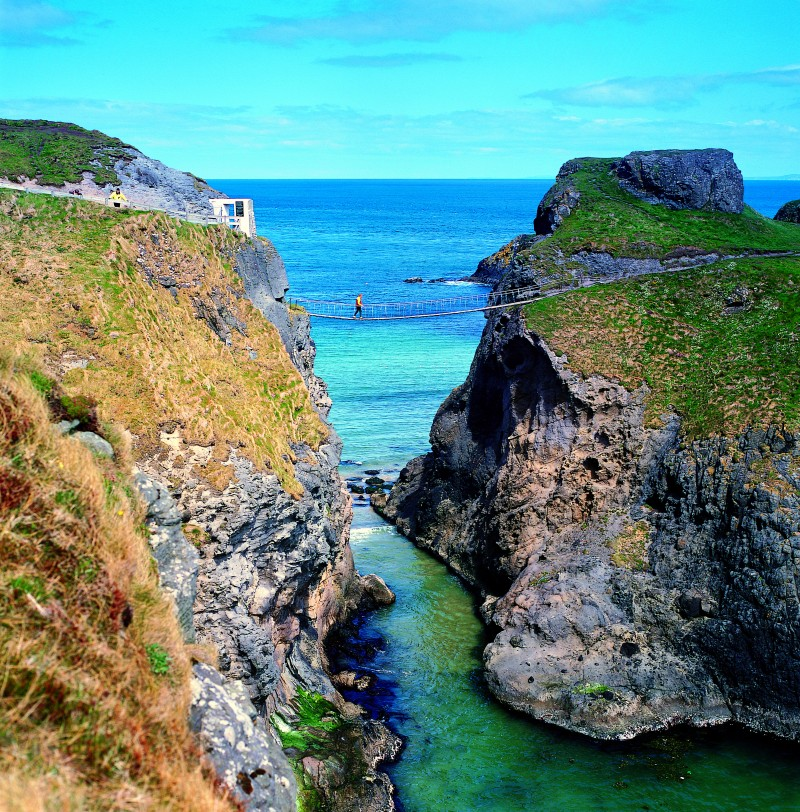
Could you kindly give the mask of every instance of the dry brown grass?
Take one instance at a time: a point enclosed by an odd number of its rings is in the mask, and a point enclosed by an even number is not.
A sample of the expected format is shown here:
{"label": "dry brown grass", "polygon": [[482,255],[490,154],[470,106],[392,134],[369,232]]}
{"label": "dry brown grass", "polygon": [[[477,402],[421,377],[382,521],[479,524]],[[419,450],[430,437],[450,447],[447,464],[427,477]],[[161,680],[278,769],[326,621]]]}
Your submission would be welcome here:
{"label": "dry brown grass", "polygon": [[[58,378],[68,395],[89,394],[98,403],[99,418],[120,423],[132,432],[135,457],[152,456],[159,448],[159,423],[177,421],[186,443],[224,448],[215,458],[225,460],[230,447],[262,468],[272,468],[291,494],[303,492],[293,473],[291,442],[305,442],[316,448],[328,432],[312,407],[305,385],[287,355],[275,328],[241,295],[242,286],[230,263],[238,238],[226,229],[181,225],[163,215],[122,213],[78,201],[0,194],[0,317],[8,344],[35,357]],[[247,325],[245,335],[233,330],[230,346],[225,346],[203,321],[196,319],[193,299],[209,302],[212,291],[223,298],[228,311]],[[175,277],[180,284],[177,299],[157,283],[149,285],[143,269]]]}
{"label": "dry brown grass", "polygon": [[[130,457],[119,447],[118,462],[100,462],[75,440],[56,435],[46,406],[25,375],[4,359],[0,370],[0,619],[0,809],[13,810],[117,809],[122,810],[220,810],[234,808],[216,791],[213,779],[205,773],[187,723],[190,663],[170,602],[161,594],[146,539],[136,530],[142,518],[129,486]],[[154,674],[146,647],[156,643],[171,657],[168,674]]]}

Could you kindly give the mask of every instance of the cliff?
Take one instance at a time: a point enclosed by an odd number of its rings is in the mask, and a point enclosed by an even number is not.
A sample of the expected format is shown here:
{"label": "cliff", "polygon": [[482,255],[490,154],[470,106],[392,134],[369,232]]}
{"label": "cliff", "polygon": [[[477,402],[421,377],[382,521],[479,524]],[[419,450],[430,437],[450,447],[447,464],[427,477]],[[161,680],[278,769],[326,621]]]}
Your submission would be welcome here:
{"label": "cliff", "polygon": [[[97,454],[123,454],[119,476],[155,558],[161,587],[175,602],[175,637],[163,651],[183,669],[173,673],[176,712],[190,716],[197,744],[205,752],[205,781],[213,791],[216,770],[218,809],[230,801],[254,809],[294,810],[298,791],[291,769],[296,768],[303,803],[329,809],[392,809],[391,785],[375,766],[396,751],[398,740],[338,695],[326,673],[325,636],[374,591],[375,579],[363,580],[354,570],[348,539],[351,502],[336,470],[341,443],[323,417],[330,405],[323,383],[313,373],[314,350],[307,318],[281,302],[287,286],[283,265],[272,244],[260,238],[250,240],[221,227],[204,228],[177,222],[165,216],[109,209],[83,201],[0,190],[0,318],[13,364],[30,366],[47,384],[50,416],[71,443],[90,443]],[[161,808],[207,808],[179,796],[156,804]],[[142,559],[123,557],[121,565],[141,575]],[[82,688],[79,681],[62,689],[68,705]],[[140,769],[143,783],[153,779],[147,763]],[[148,694],[132,694],[131,701],[148,704]],[[36,769],[21,757],[19,774]],[[48,698],[53,684],[45,679],[40,686]],[[51,604],[37,597],[47,614]]]}
{"label": "cliff", "polygon": [[[742,214],[678,210],[636,199],[617,184],[611,163],[581,158],[576,185],[581,199],[549,236],[531,246],[526,257],[510,266],[499,286],[515,286],[522,276],[569,274],[578,280],[590,240],[613,274],[638,277],[576,290],[489,318],[467,380],[442,404],[431,430],[431,452],[406,466],[383,511],[416,543],[441,557],[483,596],[482,614],[495,636],[483,655],[490,689],[503,701],[533,717],[600,738],[626,738],[679,724],[708,725],[731,720],[792,739],[800,735],[800,688],[796,642],[800,629],[800,495],[798,473],[800,413],[796,343],[800,321],[799,258],[763,256],[768,249],[798,252],[798,227],[776,225],[746,209]],[[706,258],[703,267],[681,270],[666,266],[679,247],[699,249]],[[626,221],[598,217],[624,201],[629,212]],[[742,258],[719,258],[734,249]]]}
{"label": "cliff", "polygon": [[535,235],[521,235],[489,257],[482,260],[469,280],[494,285],[502,279],[504,287],[529,286],[545,280],[547,284],[562,283],[587,274],[615,277],[707,264],[721,257],[797,250],[796,234],[792,229],[777,225],[744,204],[742,178],[730,152],[723,150],[633,152],[623,158],[580,158],[569,161],[560,168],[555,183],[540,202],[534,222]]}
{"label": "cliff", "polygon": [[166,210],[177,210],[205,214],[209,213],[208,199],[228,197],[189,172],[181,172],[145,155],[133,146],[95,130],[90,131],[71,123],[36,120],[0,119],[0,179],[30,188],[53,188],[90,195],[103,196],[119,186],[131,202]]}

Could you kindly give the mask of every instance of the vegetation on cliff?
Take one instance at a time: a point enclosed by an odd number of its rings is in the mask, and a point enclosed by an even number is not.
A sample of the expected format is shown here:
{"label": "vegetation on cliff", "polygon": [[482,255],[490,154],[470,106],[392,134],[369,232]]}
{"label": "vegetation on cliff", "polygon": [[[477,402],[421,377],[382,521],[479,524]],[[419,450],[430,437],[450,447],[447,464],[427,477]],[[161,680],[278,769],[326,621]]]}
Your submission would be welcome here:
{"label": "vegetation on cliff", "polygon": [[90,131],[71,123],[34,120],[0,119],[0,176],[15,182],[24,178],[35,179],[41,185],[63,186],[67,182],[81,182],[84,172],[91,173],[97,185],[120,184],[120,179],[114,168],[119,159],[129,157],[130,146],[118,139],[106,135],[96,130]]}
{"label": "vegetation on cliff", "polygon": [[789,431],[800,427],[800,353],[800,258],[750,258],[720,262],[702,269],[647,276],[578,290],[535,302],[524,308],[528,327],[542,336],[557,354],[566,354],[570,368],[585,375],[597,374],[617,379],[631,391],[644,383],[651,389],[646,405],[650,423],[655,425],[662,414],[673,411],[681,415],[683,431],[690,436],[736,433],[749,426],[784,425]]}
{"label": "vegetation on cliff", "polygon": [[61,436],[50,423],[55,416],[44,400],[59,404],[58,384],[27,362],[5,355],[0,361],[0,685],[0,806],[4,809],[45,810],[112,809],[218,810],[234,808],[215,788],[215,779],[200,767],[200,755],[188,728],[190,651],[183,643],[173,607],[161,590],[141,523],[143,516],[130,483],[131,458],[123,436],[107,426],[106,433],[115,440],[116,460],[96,458],[74,438]]}
{"label": "vegetation on cliff", "polygon": [[[684,432],[690,436],[738,432],[748,426],[782,425],[791,430],[800,425],[800,393],[798,389],[797,343],[800,326],[800,261],[794,257],[768,257],[763,254],[800,252],[800,229],[796,224],[772,221],[746,206],[741,214],[673,208],[640,199],[623,188],[612,168],[614,159],[585,158],[568,163],[569,170],[559,182],[573,188],[580,199],[546,239],[524,246],[513,256],[515,265],[548,277],[550,285],[567,282],[587,271],[580,254],[593,253],[618,258],[672,260],[716,253],[720,260],[700,268],[635,278],[573,291],[526,306],[527,325],[545,338],[555,352],[567,354],[571,368],[586,375],[603,374],[633,390],[645,382],[649,388],[648,413],[651,426],[666,412],[680,413]],[[496,257],[511,262],[511,246],[506,246]]]}
{"label": "vegetation on cliff", "polygon": [[[132,432],[134,458],[143,458],[159,452],[161,428],[179,426],[186,445],[213,447],[212,457],[196,474],[221,491],[231,474],[224,464],[232,451],[251,459],[259,468],[272,468],[289,493],[303,492],[294,476],[292,443],[304,443],[316,448],[328,432],[314,409],[303,381],[284,350],[278,332],[244,296],[242,282],[233,269],[233,258],[241,237],[228,230],[181,224],[161,214],[139,214],[105,208],[88,202],[4,191],[0,193],[0,315],[7,344],[31,356],[59,379],[65,395],[95,402],[100,420],[114,420]],[[208,325],[227,330],[225,343]],[[232,329],[220,322],[220,312]]]}
{"label": "vegetation on cliff", "polygon": [[555,282],[569,280],[574,272],[585,272],[587,268],[573,257],[582,253],[602,253],[615,258],[653,259],[675,261],[716,252],[722,256],[791,251],[800,249],[800,234],[795,224],[770,220],[746,205],[742,213],[677,209],[643,200],[622,187],[612,167],[616,159],[582,158],[569,163],[572,172],[560,179],[554,190],[570,190],[570,208],[557,217],[558,225],[547,239],[534,239],[527,235],[522,235],[482,262],[478,272],[480,277],[482,265],[489,270],[489,276],[494,279],[506,269],[514,267]]}

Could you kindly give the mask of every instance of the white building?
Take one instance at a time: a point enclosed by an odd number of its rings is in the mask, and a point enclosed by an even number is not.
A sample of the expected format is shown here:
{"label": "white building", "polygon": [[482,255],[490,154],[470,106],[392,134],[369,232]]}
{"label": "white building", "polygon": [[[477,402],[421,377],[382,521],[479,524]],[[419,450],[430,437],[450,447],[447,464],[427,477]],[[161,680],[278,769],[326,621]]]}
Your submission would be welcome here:
{"label": "white building", "polygon": [[228,225],[232,229],[239,231],[250,237],[256,236],[256,230],[254,213],[253,200],[246,198],[223,198],[209,200],[218,222]]}

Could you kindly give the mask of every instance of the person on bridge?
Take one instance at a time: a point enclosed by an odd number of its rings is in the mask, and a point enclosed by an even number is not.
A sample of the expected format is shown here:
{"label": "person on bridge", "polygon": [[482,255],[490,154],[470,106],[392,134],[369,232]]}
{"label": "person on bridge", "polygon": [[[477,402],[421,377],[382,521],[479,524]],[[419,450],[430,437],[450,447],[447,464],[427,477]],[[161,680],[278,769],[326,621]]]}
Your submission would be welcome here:
{"label": "person on bridge", "polygon": [[362,294],[359,293],[356,298],[355,303],[355,311],[353,317],[354,318],[358,317],[363,318],[362,307],[363,302],[362,299]]}

